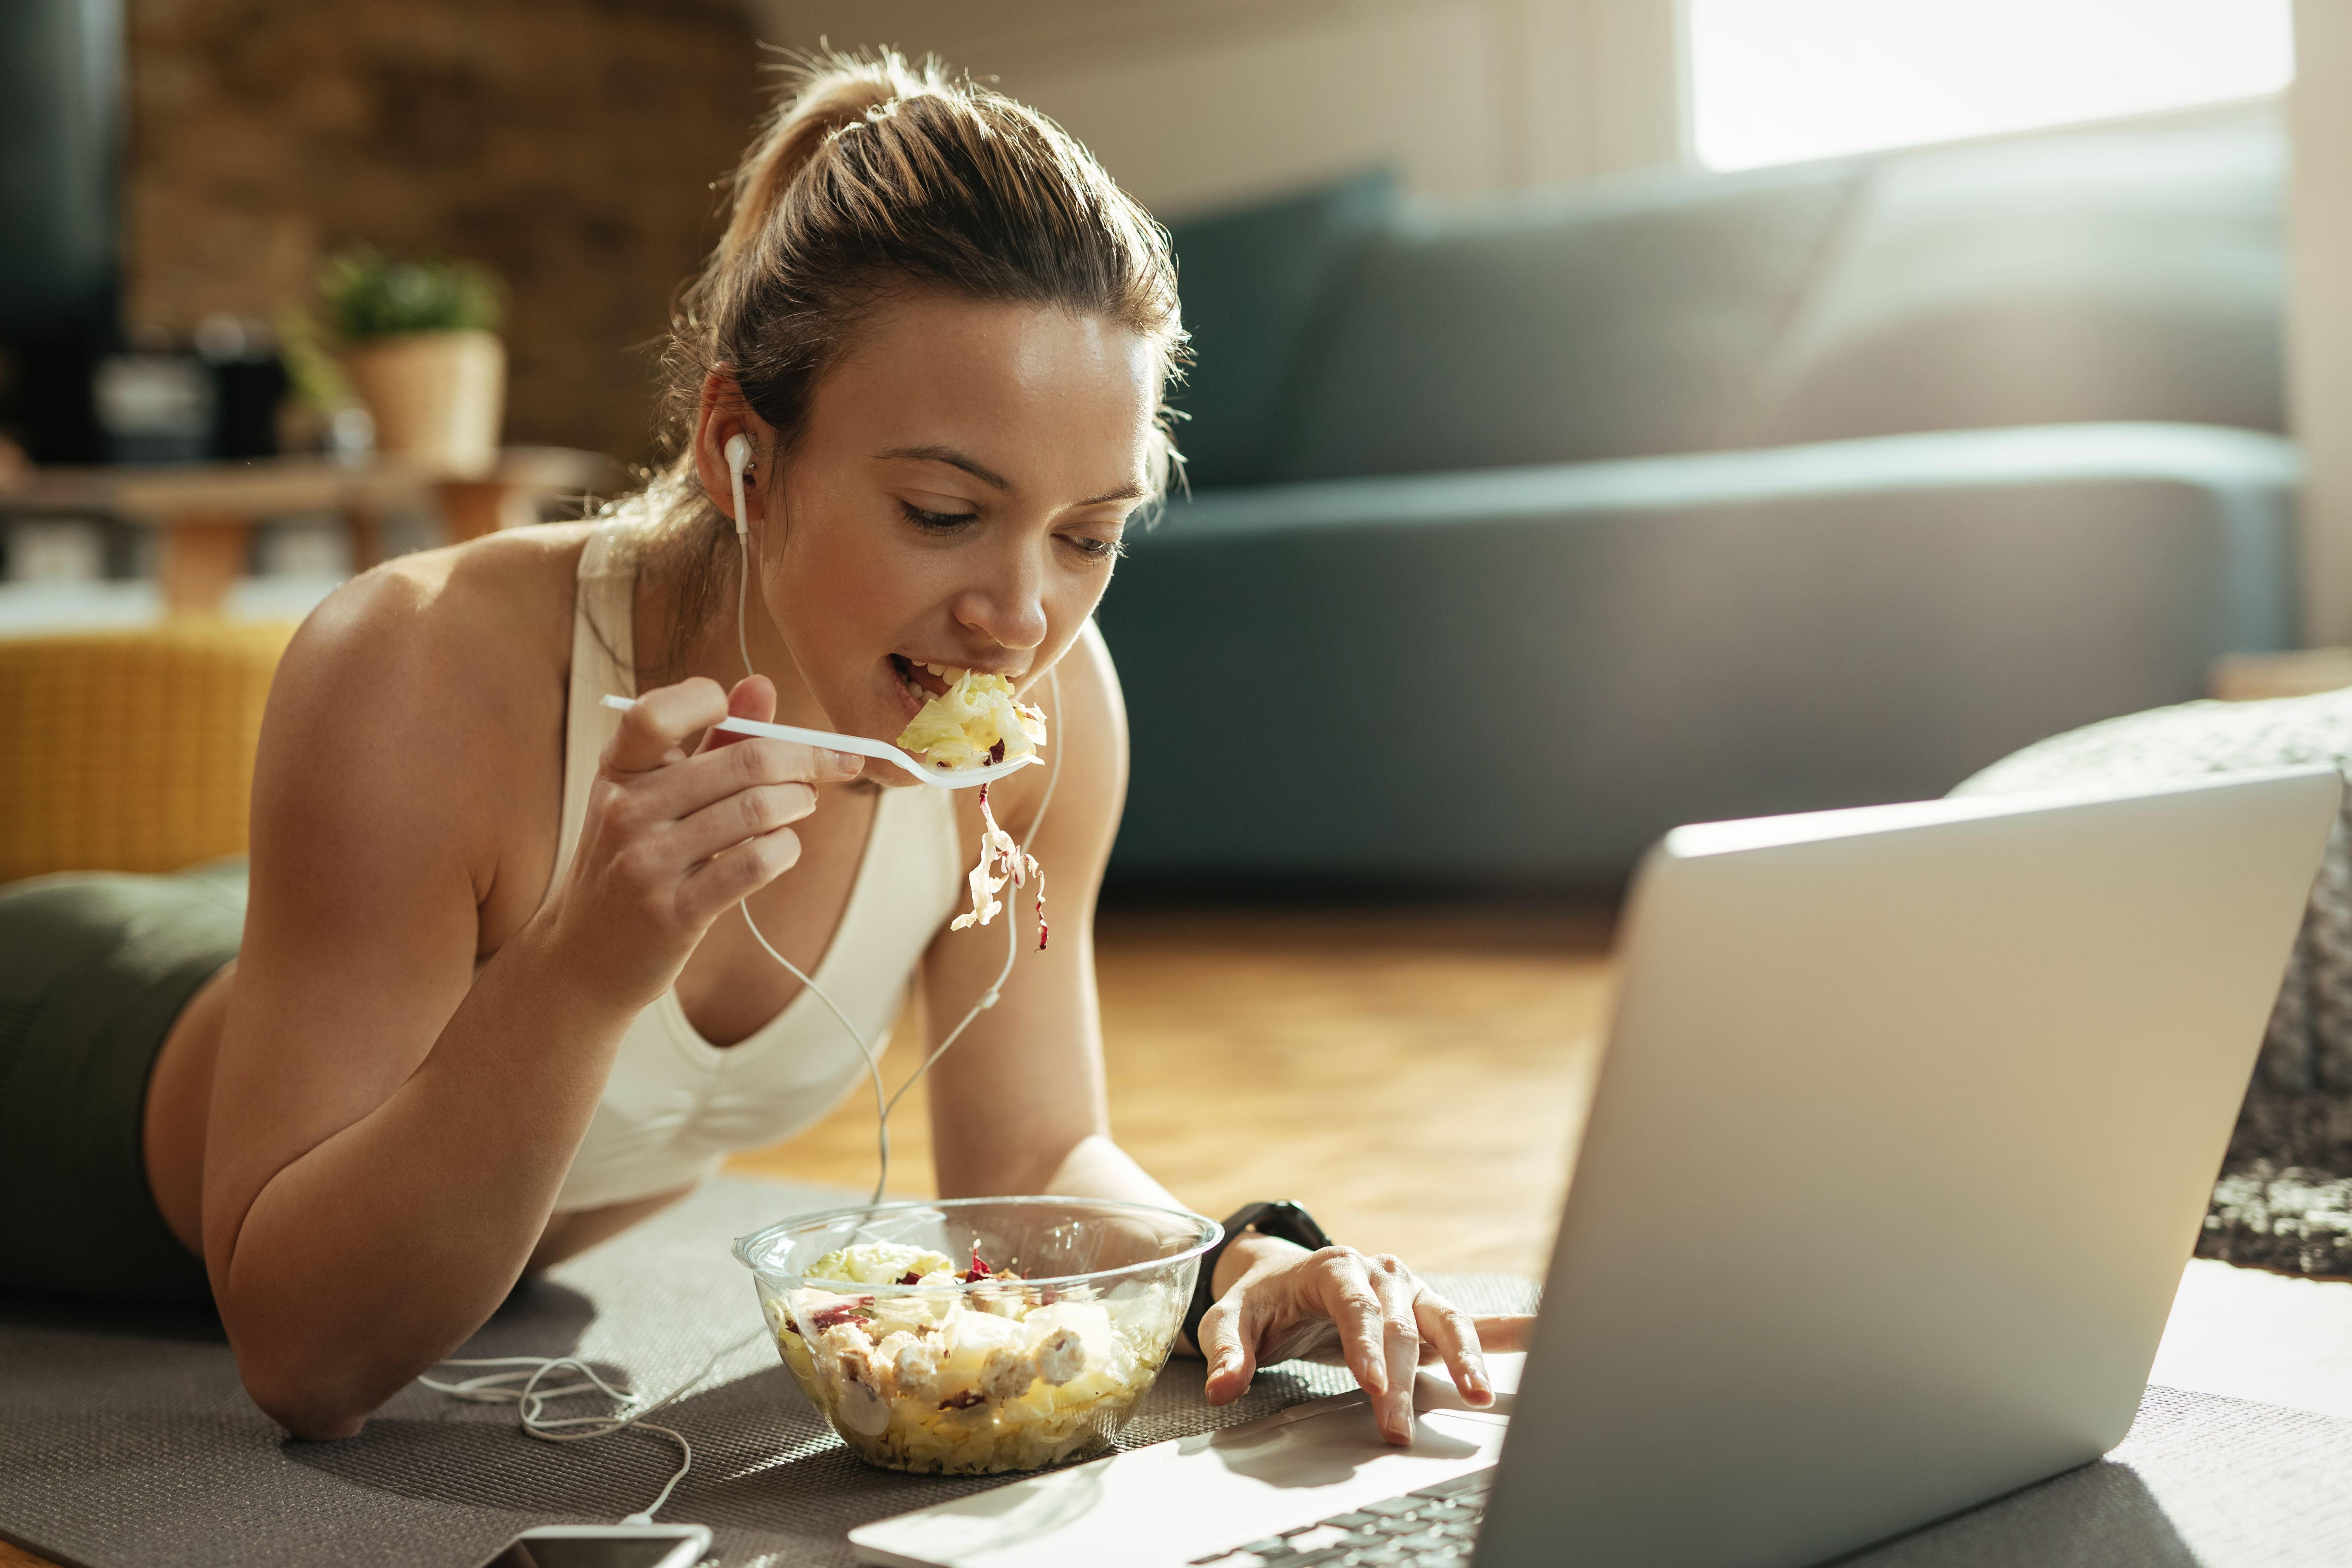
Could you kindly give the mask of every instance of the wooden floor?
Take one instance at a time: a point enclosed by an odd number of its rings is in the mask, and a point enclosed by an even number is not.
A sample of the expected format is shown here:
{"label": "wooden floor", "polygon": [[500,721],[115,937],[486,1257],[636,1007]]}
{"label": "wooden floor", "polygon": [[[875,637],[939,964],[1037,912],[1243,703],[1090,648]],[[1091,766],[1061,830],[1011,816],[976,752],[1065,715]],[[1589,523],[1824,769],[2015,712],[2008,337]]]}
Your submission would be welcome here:
{"label": "wooden floor", "polygon": [[[1548,1251],[1570,1151],[1581,1124],[1611,986],[1606,912],[1487,908],[1307,913],[1278,911],[1107,915],[1097,931],[1112,1129],[1122,1145],[1191,1205],[1216,1216],[1255,1198],[1295,1197],[1337,1237],[1368,1250],[1393,1251],[1422,1269],[1538,1272]],[[735,1158],[731,1170],[866,1187],[875,1170],[873,1109],[861,1095],[798,1140]],[[930,1193],[927,1127],[917,1089],[893,1117],[893,1189],[911,1196]],[[913,1068],[912,1032],[902,1028],[885,1065],[893,1086]]]}

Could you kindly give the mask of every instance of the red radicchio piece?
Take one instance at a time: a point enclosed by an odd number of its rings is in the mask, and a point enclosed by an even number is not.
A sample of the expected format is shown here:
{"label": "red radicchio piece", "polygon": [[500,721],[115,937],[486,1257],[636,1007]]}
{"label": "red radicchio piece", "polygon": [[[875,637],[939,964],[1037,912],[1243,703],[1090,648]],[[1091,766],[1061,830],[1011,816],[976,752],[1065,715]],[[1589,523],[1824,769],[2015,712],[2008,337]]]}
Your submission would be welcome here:
{"label": "red radicchio piece", "polygon": [[856,1298],[847,1302],[820,1310],[812,1315],[811,1325],[820,1331],[848,1321],[871,1320],[873,1314],[866,1309],[873,1300],[870,1296]]}
{"label": "red radicchio piece", "polygon": [[900,1286],[912,1286],[919,1283],[921,1277],[918,1271],[910,1270],[895,1281]]}
{"label": "red radicchio piece", "polygon": [[993,1270],[984,1262],[976,1247],[971,1253],[971,1267],[960,1277],[964,1282],[969,1283],[992,1277]]}
{"label": "red radicchio piece", "polygon": [[1005,758],[1005,745],[1003,740],[1000,739],[992,744],[989,753],[990,763],[1001,763]]}

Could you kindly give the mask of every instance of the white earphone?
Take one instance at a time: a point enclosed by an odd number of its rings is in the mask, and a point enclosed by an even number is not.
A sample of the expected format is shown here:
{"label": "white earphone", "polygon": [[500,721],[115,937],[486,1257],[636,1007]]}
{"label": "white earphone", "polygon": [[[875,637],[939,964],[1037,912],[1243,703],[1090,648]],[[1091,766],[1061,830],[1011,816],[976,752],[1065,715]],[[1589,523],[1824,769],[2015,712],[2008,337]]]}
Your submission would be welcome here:
{"label": "white earphone", "polygon": [[729,437],[724,448],[724,454],[730,468],[734,526],[739,537],[748,535],[744,483],[744,476],[752,460],[752,447],[747,437],[740,432]]}

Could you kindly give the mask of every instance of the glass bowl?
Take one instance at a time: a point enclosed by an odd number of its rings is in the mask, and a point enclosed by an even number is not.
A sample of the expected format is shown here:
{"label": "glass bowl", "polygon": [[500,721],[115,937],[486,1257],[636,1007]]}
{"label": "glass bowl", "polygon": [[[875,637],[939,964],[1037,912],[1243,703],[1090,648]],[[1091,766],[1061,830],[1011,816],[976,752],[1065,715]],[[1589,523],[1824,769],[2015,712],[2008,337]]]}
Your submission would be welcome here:
{"label": "glass bowl", "polygon": [[[873,1465],[908,1471],[967,1474],[1030,1470],[1103,1451],[1152,1384],[1179,1334],[1202,1255],[1223,1236],[1218,1223],[1186,1211],[1105,1200],[1042,1195],[887,1204],[791,1219],[736,1240],[733,1255],[752,1271],[761,1308],[785,1365],[850,1448]],[[810,1268],[830,1254],[855,1247],[857,1280],[809,1277]],[[918,1268],[908,1266],[907,1251],[933,1255]]]}

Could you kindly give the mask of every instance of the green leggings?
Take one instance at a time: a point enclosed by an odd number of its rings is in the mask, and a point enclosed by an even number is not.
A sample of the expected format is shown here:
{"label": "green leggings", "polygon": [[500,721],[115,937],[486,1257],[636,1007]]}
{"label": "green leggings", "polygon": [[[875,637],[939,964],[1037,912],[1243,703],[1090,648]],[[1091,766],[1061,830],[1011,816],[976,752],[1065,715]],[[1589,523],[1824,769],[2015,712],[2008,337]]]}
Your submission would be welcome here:
{"label": "green leggings", "polygon": [[142,1304],[210,1304],[205,1267],[170,1233],[151,1195],[142,1150],[142,1112],[150,1075],[169,1028],[197,989],[236,954],[244,918],[246,875],[241,859],[166,877],[76,872],[0,884],[0,1289]]}

